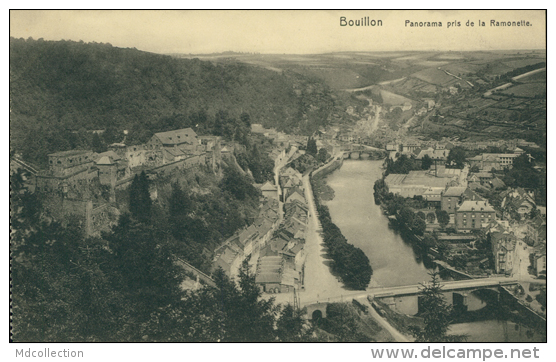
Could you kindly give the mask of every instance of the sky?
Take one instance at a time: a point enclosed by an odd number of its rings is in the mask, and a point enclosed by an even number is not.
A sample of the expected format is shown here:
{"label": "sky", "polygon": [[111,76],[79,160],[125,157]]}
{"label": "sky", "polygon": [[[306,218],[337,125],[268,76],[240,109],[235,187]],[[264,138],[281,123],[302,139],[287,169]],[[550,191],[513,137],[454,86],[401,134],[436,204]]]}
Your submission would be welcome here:
{"label": "sky", "polygon": [[[43,38],[47,40],[67,40],[110,43],[114,46],[134,48],[155,53],[176,53],[197,54],[229,51],[242,52],[302,54],[349,51],[451,50],[455,51],[476,50],[546,49],[546,20],[544,11],[522,10],[503,11],[467,10],[417,11],[378,10],[336,11],[325,10],[291,11],[226,11],[96,10],[74,10],[68,11],[46,10],[40,11],[28,10],[12,11],[10,13],[10,36],[18,38]],[[366,17],[370,20],[382,20],[382,26],[341,26],[341,17],[345,17],[346,22]],[[513,27],[490,27],[490,20],[503,21],[529,21],[533,26]],[[411,27],[405,22],[442,22],[442,27]],[[448,23],[456,21],[461,25],[448,27]],[[468,20],[474,23],[473,27],[466,25]],[[479,26],[479,20],[484,22],[486,26]]]}

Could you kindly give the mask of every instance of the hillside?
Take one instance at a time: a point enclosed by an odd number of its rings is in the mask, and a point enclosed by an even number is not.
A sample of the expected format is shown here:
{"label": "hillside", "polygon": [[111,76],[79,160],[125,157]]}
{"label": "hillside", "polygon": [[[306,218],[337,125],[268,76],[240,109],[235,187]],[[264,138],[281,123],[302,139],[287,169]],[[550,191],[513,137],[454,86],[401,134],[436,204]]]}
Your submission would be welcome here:
{"label": "hillside", "polygon": [[291,72],[280,73],[243,64],[214,64],[196,59],[181,59],[129,49],[116,48],[108,44],[61,41],[26,40],[10,38],[10,139],[12,149],[23,154],[25,158],[40,164],[45,162],[45,155],[50,152],[86,147],[90,148],[91,138],[86,136],[87,131],[110,129],[116,141],[121,142],[124,129],[131,131],[125,143],[142,143],[155,132],[191,126],[199,133],[213,133],[212,124],[215,114],[223,109],[233,118],[243,113],[249,114],[252,123],[259,123],[289,132],[310,133],[326,122],[334,105],[329,89],[322,82]]}

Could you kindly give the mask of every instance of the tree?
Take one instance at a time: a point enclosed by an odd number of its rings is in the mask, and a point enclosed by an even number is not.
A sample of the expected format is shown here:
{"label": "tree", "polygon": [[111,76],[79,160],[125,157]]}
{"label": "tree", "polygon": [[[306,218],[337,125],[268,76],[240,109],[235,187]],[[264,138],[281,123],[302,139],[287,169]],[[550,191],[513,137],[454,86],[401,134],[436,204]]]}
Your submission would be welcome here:
{"label": "tree", "polygon": [[263,183],[268,180],[272,180],[274,176],[273,170],[274,168],[274,163],[270,157],[265,153],[260,153],[259,148],[256,144],[253,144],[248,151],[247,154],[243,153],[238,153],[238,162],[240,162],[241,158],[245,158],[243,163],[247,163],[247,165],[251,171],[255,182],[259,183]]}
{"label": "tree", "polygon": [[324,329],[328,332],[335,335],[338,339],[339,342],[370,342],[369,338],[360,332],[360,329],[358,321],[359,318],[350,305],[346,303],[329,303],[326,308],[327,317],[325,323],[322,327]]}
{"label": "tree", "polygon": [[542,288],[541,288],[540,292],[535,298],[542,306],[544,308],[548,307],[547,306],[547,295],[546,288],[544,287]]}
{"label": "tree", "polygon": [[248,113],[244,112],[240,115],[240,119],[242,123],[243,121],[244,126],[250,130],[251,128],[250,116]]}
{"label": "tree", "polygon": [[416,339],[416,342],[458,342],[465,341],[467,337],[460,335],[448,335],[447,332],[452,321],[451,316],[452,312],[452,308],[446,301],[442,293],[442,287],[439,280],[439,276],[438,272],[431,272],[431,281],[427,284],[422,284],[422,288],[420,294],[420,307],[422,307],[419,313],[424,320],[424,328],[416,326],[409,326],[412,333]]}
{"label": "tree", "polygon": [[406,174],[413,170],[417,170],[421,168],[413,155],[410,159],[407,155],[403,154],[398,157],[398,158],[395,162],[390,159],[387,160],[386,170],[387,174],[393,173],[397,173]]}
{"label": "tree", "polygon": [[426,247],[430,248],[435,247],[437,243],[436,238],[432,235],[428,233],[424,235],[423,239],[423,243]]}
{"label": "tree", "polygon": [[307,143],[307,145],[306,150],[307,154],[311,155],[316,158],[318,150],[317,149],[316,140],[315,140],[311,137],[310,137]]}
{"label": "tree", "polygon": [[169,202],[169,221],[171,230],[174,237],[180,240],[185,241],[191,230],[191,221],[188,215],[191,211],[191,200],[188,194],[181,189],[180,185],[177,182],[172,185],[172,190]]}
{"label": "tree", "polygon": [[459,146],[456,146],[450,150],[450,152],[447,158],[447,163],[452,167],[462,169],[466,160],[466,154],[467,154],[465,149]]}
{"label": "tree", "polygon": [[102,133],[102,138],[105,144],[109,145],[116,142],[121,142],[122,140],[120,136],[123,133],[118,131],[114,124],[110,124],[105,130],[103,134]]}
{"label": "tree", "polygon": [[152,202],[150,197],[149,182],[144,171],[142,171],[140,175],[135,175],[135,176],[129,188],[129,211],[136,220],[143,222],[148,222],[150,219]]}
{"label": "tree", "polygon": [[240,173],[239,171],[232,167],[227,167],[229,168],[225,168],[225,175],[221,182],[221,186],[223,190],[229,192],[232,196],[238,200],[244,200],[249,197],[253,197],[257,195],[257,191],[246,176]]}
{"label": "tree", "polygon": [[10,229],[12,233],[10,236],[10,242],[24,242],[25,235],[27,231],[33,228],[38,224],[41,212],[42,205],[40,200],[36,193],[29,192],[24,186],[23,179],[24,172],[20,169],[11,175],[10,176]]}
{"label": "tree", "polygon": [[448,224],[450,220],[450,217],[448,213],[444,210],[439,210],[436,215],[438,222],[442,228],[445,228]]}
{"label": "tree", "polygon": [[329,155],[327,150],[325,149],[327,148],[321,148],[318,153],[317,157],[317,161],[320,163],[324,163],[328,159]]}
{"label": "tree", "polygon": [[436,218],[435,213],[431,212],[429,212],[428,214],[427,212],[426,218],[427,222],[431,224],[435,222]]}
{"label": "tree", "polygon": [[290,303],[281,308],[280,315],[276,323],[276,334],[279,340],[285,342],[305,342],[312,341],[312,336],[313,328],[308,325],[305,321],[304,315],[306,311],[294,308]]}
{"label": "tree", "polygon": [[437,244],[437,248],[441,256],[445,257],[446,256],[448,251],[449,251],[449,246],[447,242],[443,241],[438,241]]}
{"label": "tree", "polygon": [[538,187],[540,182],[539,173],[533,168],[533,164],[529,162],[529,158],[527,154],[522,154],[514,160],[512,169],[510,169],[504,177],[503,180],[506,185],[513,187],[522,187],[527,188],[534,189]]}
{"label": "tree", "polygon": [[274,325],[277,308],[274,304],[273,298],[267,300],[260,298],[261,294],[260,288],[255,283],[255,276],[249,272],[248,259],[245,259],[240,268],[238,284],[230,280],[220,268],[215,274],[214,279],[218,289],[210,297],[216,299],[209,302],[217,307],[212,312],[218,317],[214,320],[220,330],[220,340],[224,342],[268,342],[275,341]]}
{"label": "tree", "polygon": [[422,157],[421,164],[421,168],[424,170],[428,170],[431,166],[433,163],[433,161],[428,154],[426,154]]}
{"label": "tree", "polygon": [[416,217],[413,222],[412,227],[414,233],[419,236],[423,235],[426,229],[426,222],[422,219],[418,217]]}
{"label": "tree", "polygon": [[109,246],[113,253],[110,272],[115,275],[115,285],[117,289],[122,291],[128,300],[130,305],[134,312],[131,321],[132,325],[129,332],[138,339],[145,333],[149,333],[144,325],[151,317],[152,313],[168,306],[178,304],[182,297],[180,285],[183,278],[180,270],[174,263],[163,232],[157,230],[150,225],[135,221],[125,213],[120,219],[119,224],[114,228],[113,233],[106,238]]}
{"label": "tree", "polygon": [[394,121],[395,122],[399,121],[403,113],[402,109],[399,107],[395,107],[389,114],[388,112],[388,117]]}
{"label": "tree", "polygon": [[532,220],[533,219],[541,214],[539,210],[537,209],[536,205],[533,205],[533,208],[532,208],[530,213],[529,216]]}
{"label": "tree", "polygon": [[404,205],[399,212],[399,221],[405,224],[410,227],[412,226],[415,216],[414,212],[409,208],[405,206]]}
{"label": "tree", "polygon": [[92,139],[92,148],[93,152],[100,153],[105,152],[106,150],[106,146],[102,141],[100,137],[97,133],[94,133]]}

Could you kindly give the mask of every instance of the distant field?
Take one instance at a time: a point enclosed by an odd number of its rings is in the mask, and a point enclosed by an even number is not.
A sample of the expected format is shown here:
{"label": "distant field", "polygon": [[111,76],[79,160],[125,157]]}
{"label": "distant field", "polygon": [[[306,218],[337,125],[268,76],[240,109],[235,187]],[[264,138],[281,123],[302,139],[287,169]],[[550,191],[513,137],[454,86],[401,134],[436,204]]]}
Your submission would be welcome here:
{"label": "distant field", "polygon": [[507,89],[500,93],[509,95],[512,94],[518,97],[523,97],[532,98],[538,95],[546,94],[547,89],[546,87],[546,83],[542,82],[536,83],[527,83],[518,85]]}
{"label": "distant field", "polygon": [[431,56],[431,53],[419,53],[415,54],[399,57],[392,59],[392,60],[396,61],[400,61],[417,60],[417,61],[428,58]]}
{"label": "distant field", "polygon": [[486,74],[493,75],[500,75],[504,74],[513,70],[515,68],[510,67],[503,63],[499,62],[493,62],[495,63],[490,63],[490,66],[486,72]]}
{"label": "distant field", "polygon": [[431,84],[423,83],[423,85],[418,88],[415,88],[415,90],[426,93],[434,93],[437,91],[436,86],[435,86]]}
{"label": "distant field", "polygon": [[445,61],[427,60],[422,60],[424,61],[419,61],[415,63],[416,65],[426,67],[436,67],[443,66],[450,63],[449,61]]}
{"label": "distant field", "polygon": [[538,72],[519,79],[520,84],[521,83],[529,83],[542,82],[546,82],[547,78],[547,74],[546,69],[542,71]]}
{"label": "distant field", "polygon": [[467,63],[453,63],[444,66],[441,68],[450,72],[450,73],[458,75],[458,74],[462,74],[476,73],[482,66],[477,64]]}
{"label": "distant field", "polygon": [[454,79],[453,77],[448,75],[443,71],[435,68],[427,69],[412,74],[412,76],[422,80],[426,82],[431,83],[437,85],[443,85],[448,83]]}
{"label": "distant field", "polygon": [[448,61],[464,59],[467,57],[462,54],[457,54],[447,53],[443,53],[433,58],[436,60],[448,60]]}
{"label": "distant field", "polygon": [[344,89],[361,87],[370,84],[356,72],[350,69],[326,68],[302,68],[293,70],[301,74],[313,76],[323,79],[326,84],[332,88],[337,89]]}
{"label": "distant field", "polygon": [[392,89],[394,93],[402,94],[406,94],[413,91],[418,91],[426,93],[433,93],[437,91],[436,86],[425,82],[419,79],[415,78],[406,78],[405,80],[392,84],[389,89]]}
{"label": "distant field", "polygon": [[383,58],[394,58],[398,57],[407,56],[408,52],[357,52],[359,53],[354,53],[354,54],[370,56],[370,57]]}
{"label": "distant field", "polygon": [[503,61],[504,64],[515,69],[515,68],[519,68],[524,67],[528,65],[536,64],[541,62],[545,62],[546,60],[547,59],[535,58],[528,58],[524,59],[520,59],[507,61]]}
{"label": "distant field", "polygon": [[381,90],[381,95],[384,104],[397,105],[401,105],[406,102],[414,103],[410,99],[385,90]]}
{"label": "distant field", "polygon": [[477,99],[473,99],[468,102],[471,107],[481,108],[485,108],[493,105],[497,103],[496,102],[488,99],[482,98],[475,98]]}

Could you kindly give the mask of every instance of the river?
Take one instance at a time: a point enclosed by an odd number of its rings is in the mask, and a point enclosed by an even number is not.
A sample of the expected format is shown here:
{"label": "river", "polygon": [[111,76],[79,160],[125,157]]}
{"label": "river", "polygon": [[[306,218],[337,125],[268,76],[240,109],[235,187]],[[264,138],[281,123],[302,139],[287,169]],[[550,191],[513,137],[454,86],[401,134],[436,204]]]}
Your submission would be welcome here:
{"label": "river", "polygon": [[425,266],[423,261],[411,244],[404,241],[400,234],[389,228],[389,220],[381,211],[380,207],[374,203],[373,188],[375,181],[382,177],[381,161],[367,161],[345,160],[341,168],[327,177],[327,184],[334,190],[335,196],[333,200],[326,202],[333,220],[350,243],[362,249],[369,259],[373,270],[373,282],[380,286],[393,286],[417,284],[421,282],[430,280],[429,274],[431,265]]}
{"label": "river", "polygon": [[[416,284],[430,280],[429,274],[432,270],[434,264],[422,257],[420,251],[409,242],[405,241],[399,233],[389,227],[389,220],[381,211],[380,207],[374,203],[373,187],[376,180],[382,177],[382,161],[360,160],[345,160],[341,168],[326,177],[326,182],[334,191],[335,195],[334,199],[325,203],[328,207],[333,221],[341,230],[348,242],[360,248],[368,257],[373,270],[371,286],[395,286]],[[543,340],[544,337],[525,328],[508,321],[496,321],[493,315],[491,319],[451,325],[451,333],[468,334],[468,342],[530,342]],[[470,293],[468,297],[469,306],[479,310],[487,305],[475,295]]]}

